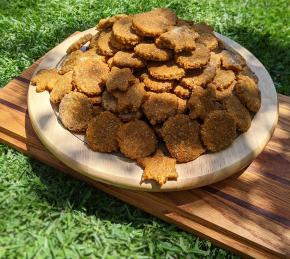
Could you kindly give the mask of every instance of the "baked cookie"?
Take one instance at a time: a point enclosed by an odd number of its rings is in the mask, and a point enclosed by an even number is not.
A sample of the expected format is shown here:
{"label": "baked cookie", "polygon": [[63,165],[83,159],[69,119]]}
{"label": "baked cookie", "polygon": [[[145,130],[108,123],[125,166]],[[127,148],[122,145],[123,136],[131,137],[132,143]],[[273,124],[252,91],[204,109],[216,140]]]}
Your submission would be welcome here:
{"label": "baked cookie", "polygon": [[103,19],[102,18],[96,26],[97,31],[98,30],[102,30],[106,29],[111,28],[116,21],[121,18],[126,17],[128,16],[125,14],[117,14],[117,15]]}
{"label": "baked cookie", "polygon": [[151,11],[134,15],[133,18],[132,23],[132,27],[139,35],[153,37],[157,36],[163,33],[169,29],[169,27],[175,25],[177,20],[176,15],[172,10],[165,8],[158,8]]}
{"label": "baked cookie", "polygon": [[199,22],[201,23],[197,23],[193,24],[193,28],[199,33],[213,33],[214,30],[213,27],[204,22]]}
{"label": "baked cookie", "polygon": [[56,81],[55,86],[52,90],[50,94],[50,101],[55,104],[59,103],[65,95],[69,93],[73,90],[72,81],[72,76],[73,72],[71,71],[62,76]]}
{"label": "baked cookie", "polygon": [[95,47],[98,54],[108,56],[113,56],[118,50],[113,47],[110,43],[112,32],[111,30],[103,30],[105,31],[101,31],[98,35],[95,42]]}
{"label": "baked cookie", "polygon": [[113,33],[111,35],[110,42],[110,46],[115,49],[120,50],[130,50],[134,48],[134,45],[132,45],[124,44],[117,40]]}
{"label": "baked cookie", "polygon": [[156,149],[157,144],[157,140],[153,130],[149,126],[146,122],[139,120],[134,120],[122,125],[119,129],[117,134],[117,138],[120,148],[121,152],[127,157],[132,159],[136,159],[145,157],[151,155]]}
{"label": "baked cookie", "polygon": [[216,89],[220,90],[228,88],[233,82],[235,79],[235,73],[231,70],[226,70],[220,69],[216,71],[216,74],[212,82],[210,83],[214,85]]}
{"label": "baked cookie", "polygon": [[191,93],[189,89],[182,87],[184,86],[178,85],[174,88],[173,92],[177,95],[177,96],[181,98],[186,99],[190,97]]}
{"label": "baked cookie", "polygon": [[201,134],[202,140],[207,149],[213,152],[217,152],[226,148],[231,145],[234,140],[236,136],[236,123],[233,117],[226,111],[222,110],[218,110],[212,112],[207,115],[201,128]]}
{"label": "baked cookie", "polygon": [[138,110],[139,111],[129,112],[124,112],[118,113],[118,117],[124,122],[129,122],[129,121],[141,119],[142,115],[142,112]]}
{"label": "baked cookie", "polygon": [[221,58],[222,67],[226,69],[230,69],[236,71],[241,71],[246,64],[246,63],[243,57],[240,55],[236,53],[231,52],[227,50],[223,50],[220,54]]}
{"label": "baked cookie", "polygon": [[42,92],[46,90],[51,91],[54,87],[56,84],[56,83],[61,77],[58,73],[57,69],[56,68],[53,68],[49,69],[43,69],[39,71],[38,71],[36,75],[32,77],[31,82],[34,85],[36,85],[36,92]]}
{"label": "baked cookie", "polygon": [[225,98],[226,98],[232,95],[234,91],[235,86],[237,81],[235,80],[226,88],[217,88],[215,85],[210,83],[208,86],[209,90],[210,88],[216,100],[221,101]]}
{"label": "baked cookie", "polygon": [[153,61],[167,61],[171,59],[173,55],[172,51],[167,49],[163,49],[158,47],[153,43],[139,43],[134,49],[135,53],[142,58],[146,60]]}
{"label": "baked cookie", "polygon": [[128,68],[123,68],[113,67],[110,72],[107,79],[106,84],[107,91],[111,92],[115,90],[125,91],[129,89],[127,88],[132,85],[137,80],[132,73],[132,71]]}
{"label": "baked cookie", "polygon": [[137,162],[144,170],[142,178],[143,181],[149,180],[153,180],[155,181],[161,186],[166,183],[167,180],[176,180],[178,176],[178,174],[176,170],[176,159],[168,157],[163,154],[162,150],[158,149],[155,154],[151,157],[140,158],[136,160],[138,161]]}
{"label": "baked cookie", "polygon": [[218,39],[211,33],[200,33],[199,35],[199,39],[198,37],[197,42],[206,46],[210,51],[214,50],[218,48]]}
{"label": "baked cookie", "polygon": [[155,78],[161,80],[174,80],[174,79],[178,80],[182,78],[185,74],[185,70],[182,68],[178,66],[173,62],[171,61],[169,61],[165,63],[157,62],[155,62],[148,64],[148,70],[150,75]]}
{"label": "baked cookie", "polygon": [[117,133],[119,129],[122,124],[121,120],[115,115],[108,111],[103,111],[99,115],[95,117],[89,122],[86,132],[85,140],[88,146],[93,150],[99,152],[103,152],[110,153],[118,150],[119,146],[117,140]]}
{"label": "baked cookie", "polygon": [[117,111],[117,99],[110,93],[105,90],[102,95],[102,107],[106,110],[116,113]]}
{"label": "baked cookie", "polygon": [[114,55],[113,60],[113,65],[117,66],[118,67],[124,67],[137,68],[141,68],[145,67],[146,63],[145,61],[136,54],[134,52],[128,51],[119,51]]}
{"label": "baked cookie", "polygon": [[172,157],[176,158],[177,162],[185,163],[194,160],[206,151],[202,145],[200,138],[200,132],[199,128],[200,126],[198,122],[190,119],[189,115],[179,114],[169,118],[163,125],[161,133],[162,133],[163,139],[169,152]]}
{"label": "baked cookie", "polygon": [[182,67],[186,69],[193,69],[200,68],[204,66],[209,62],[210,56],[210,51],[202,44],[197,43],[196,46],[195,50],[191,51],[182,52],[175,55],[175,59],[177,64]]}
{"label": "baked cookie", "polygon": [[167,92],[171,90],[172,89],[174,85],[174,81],[173,80],[169,80],[165,81],[166,80],[160,80],[156,79],[149,75],[145,73],[142,75],[142,79],[145,85],[146,89],[150,90],[151,91],[159,93],[163,92]]}
{"label": "baked cookie", "polygon": [[78,50],[84,45],[92,39],[92,33],[91,35],[90,33],[85,35],[80,38],[69,47],[66,52],[68,53],[66,54],[72,53],[74,51]]}
{"label": "baked cookie", "polygon": [[156,40],[156,44],[161,47],[173,49],[176,52],[180,52],[186,50],[188,51],[193,50],[196,48],[196,40],[199,36],[199,34],[191,27],[185,26],[177,27],[179,26],[174,26],[168,31],[160,35]]}
{"label": "baked cookie", "polygon": [[89,122],[93,116],[93,108],[92,104],[87,96],[81,93],[75,92],[70,92],[64,96],[60,103],[59,108],[59,116],[62,123],[64,127],[71,131],[80,133],[85,131],[87,127]]}

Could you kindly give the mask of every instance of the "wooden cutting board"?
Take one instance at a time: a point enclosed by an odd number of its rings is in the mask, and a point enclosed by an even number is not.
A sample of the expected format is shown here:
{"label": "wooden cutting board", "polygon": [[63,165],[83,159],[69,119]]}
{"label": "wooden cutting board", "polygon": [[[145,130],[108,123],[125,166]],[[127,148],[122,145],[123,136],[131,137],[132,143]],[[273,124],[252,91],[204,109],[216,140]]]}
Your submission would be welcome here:
{"label": "wooden cutting board", "polygon": [[[84,142],[84,136],[74,134],[64,128],[57,116],[57,109],[51,105],[48,92],[37,93],[33,85],[29,85],[28,96],[28,109],[31,122],[36,133],[41,141],[49,151],[65,164],[77,171],[93,179],[119,187],[138,190],[155,191],[168,191],[190,189],[214,183],[224,179],[244,168],[264,149],[270,138],[277,123],[278,118],[277,95],[272,79],[262,64],[248,51],[239,44],[220,34],[216,34],[222,41],[226,47],[234,49],[244,57],[248,65],[255,73],[259,79],[259,87],[261,91],[261,107],[252,120],[251,126],[247,132],[238,136],[231,145],[226,149],[216,153],[205,154],[190,162],[186,163],[177,164],[178,179],[173,181],[168,181],[161,187],[153,181],[141,182],[142,170],[134,161],[127,159],[121,154],[110,154],[95,152],[89,148]],[[95,34],[97,31],[93,28],[69,38],[50,51],[43,59],[36,71],[56,67],[65,56],[67,48],[74,42],[87,33]]]}
{"label": "wooden cutting board", "polygon": [[0,141],[16,149],[72,176],[88,183],[122,200],[181,228],[194,233],[204,238],[210,239],[213,243],[244,255],[263,258],[290,257],[290,125],[290,98],[279,94],[279,121],[272,138],[264,150],[251,164],[248,168],[221,182],[197,189],[177,192],[159,193],[149,193],[122,189],[104,184],[93,180],[67,167],[48,152],[38,139],[32,128],[27,110],[27,94],[29,81],[33,72],[39,63],[38,61],[0,90]]}

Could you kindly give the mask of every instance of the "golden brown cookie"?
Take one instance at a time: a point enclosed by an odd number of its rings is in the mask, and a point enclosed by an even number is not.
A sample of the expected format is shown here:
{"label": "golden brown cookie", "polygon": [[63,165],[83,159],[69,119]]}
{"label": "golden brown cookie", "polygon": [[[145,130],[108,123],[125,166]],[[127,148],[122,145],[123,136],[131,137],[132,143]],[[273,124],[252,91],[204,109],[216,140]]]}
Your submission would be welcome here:
{"label": "golden brown cookie", "polygon": [[228,97],[232,95],[237,81],[235,80],[227,87],[229,88],[216,88],[216,86],[215,85],[210,83],[208,86],[208,88],[212,90],[213,94],[214,97],[219,101],[223,100],[223,99]]}
{"label": "golden brown cookie", "polygon": [[180,114],[186,113],[187,109],[187,100],[181,99],[182,98],[177,98],[178,104],[177,113]]}
{"label": "golden brown cookie", "polygon": [[204,22],[199,22],[201,23],[197,23],[193,24],[194,29],[199,33],[213,33],[214,30],[213,27]]}
{"label": "golden brown cookie", "polygon": [[158,8],[151,11],[134,15],[132,23],[132,28],[139,34],[143,36],[148,36],[152,37],[157,36],[163,33],[168,30],[169,27],[175,25],[176,23],[176,14],[171,10],[167,8]]}
{"label": "golden brown cookie", "polygon": [[221,57],[220,53],[210,52],[210,57],[209,64],[216,68],[217,69],[219,69],[221,65]]}
{"label": "golden brown cookie", "polygon": [[160,93],[162,92],[166,92],[170,91],[173,87],[174,83],[174,81],[167,80],[169,81],[160,80],[156,79],[151,76],[147,74],[143,74],[142,77],[142,79],[144,83],[146,88],[151,91]]}
{"label": "golden brown cookie", "polygon": [[141,37],[134,32],[131,27],[132,27],[132,23],[133,17],[131,16],[127,16],[119,19],[115,22],[112,29],[113,31],[114,37],[120,42],[125,45],[133,45],[133,46],[137,44],[141,41]]}
{"label": "golden brown cookie", "polygon": [[199,127],[200,127],[198,122],[190,119],[188,115],[179,114],[169,118],[163,125],[162,132],[163,139],[169,152],[172,157],[176,158],[177,162],[185,163],[194,160],[198,157],[205,152],[205,150],[202,145],[200,138],[200,132]]}
{"label": "golden brown cookie", "polygon": [[100,105],[102,102],[102,97],[100,96],[90,96],[89,98],[93,105]]}
{"label": "golden brown cookie", "polygon": [[71,53],[66,57],[61,66],[59,70],[59,74],[64,74],[68,72],[73,70],[73,68],[76,64],[80,58],[83,54],[84,53],[80,50],[78,50]]}
{"label": "golden brown cookie", "polygon": [[258,84],[258,80],[259,82],[257,75],[252,71],[251,70],[246,64],[242,69],[243,70],[239,71],[238,76],[239,79],[239,76],[247,76],[254,80],[256,84]]}
{"label": "golden brown cookie", "polygon": [[189,50],[193,50],[197,47],[195,42],[196,40],[199,36],[192,27],[184,26],[179,27],[175,26],[176,27],[173,27],[168,31],[162,34],[156,39],[156,43],[158,46],[167,48],[174,49],[175,52],[180,52],[184,50],[191,51]]}
{"label": "golden brown cookie", "polygon": [[122,124],[121,120],[115,115],[108,111],[103,111],[99,115],[95,117],[89,122],[85,138],[86,142],[91,149],[98,152],[105,152],[110,153],[118,150],[119,146],[117,140],[117,133],[119,129]]}
{"label": "golden brown cookie", "polygon": [[108,65],[98,60],[90,59],[86,59],[78,62],[74,69],[73,79],[73,83],[79,91],[84,93],[88,95],[97,95],[101,93],[103,89],[103,85],[104,85],[109,73],[109,70]]}
{"label": "golden brown cookie", "polygon": [[55,104],[59,103],[65,95],[72,91],[73,88],[72,83],[72,76],[73,72],[71,71],[62,76],[56,81],[55,86],[52,90],[50,94],[50,101]]}
{"label": "golden brown cookie", "polygon": [[128,122],[134,120],[140,119],[142,116],[142,112],[138,110],[139,111],[131,112],[124,112],[118,113],[118,117],[124,122]]}
{"label": "golden brown cookie", "polygon": [[59,108],[59,116],[61,121],[65,128],[71,131],[76,132],[81,132],[85,131],[87,127],[89,122],[93,116],[93,108],[92,104],[87,96],[81,93],[75,92],[70,92],[64,96],[60,103]]}
{"label": "golden brown cookie", "polygon": [[94,44],[95,44],[94,47],[95,47],[98,54],[108,56],[113,56],[118,50],[113,47],[110,43],[112,32],[111,30],[105,30],[103,31],[102,31],[98,34]]}
{"label": "golden brown cookie", "polygon": [[216,152],[226,148],[231,145],[234,140],[236,136],[236,124],[234,118],[227,111],[221,110],[217,110],[219,111],[214,111],[208,114],[205,119],[204,123],[201,127],[201,133],[202,141],[209,151]]}
{"label": "golden brown cookie", "polygon": [[180,66],[186,69],[193,69],[200,68],[206,65],[209,61],[210,57],[210,53],[208,49],[202,44],[197,43],[196,45],[196,49],[192,51],[187,51],[179,53],[175,55],[176,63]]}
{"label": "golden brown cookie", "polygon": [[92,39],[92,34],[88,33],[90,34],[87,34],[83,36],[75,42],[68,48],[66,52],[68,53],[66,54],[72,53],[74,51],[78,50],[84,45]]}
{"label": "golden brown cookie", "polygon": [[117,99],[110,93],[105,90],[102,95],[102,105],[104,109],[115,113],[117,112]]}
{"label": "golden brown cookie", "polygon": [[211,89],[208,89],[198,88],[193,91],[191,96],[187,103],[187,107],[190,111],[189,116],[191,119],[195,119],[199,118],[204,119],[208,113],[218,108],[218,104],[215,99]]}
{"label": "golden brown cookie", "polygon": [[52,68],[50,69],[43,69],[39,71],[38,71],[36,75],[32,77],[31,82],[34,85],[36,85],[36,92],[42,92],[46,90],[51,91],[54,87],[56,83],[61,77],[58,73],[57,69],[56,68]]}
{"label": "golden brown cookie", "polygon": [[253,112],[257,112],[260,108],[261,104],[261,94],[259,89],[257,85],[253,79],[247,76],[239,76],[238,79],[237,83],[235,86],[234,92],[240,100],[249,110]]}
{"label": "golden brown cookie", "polygon": [[241,131],[242,132],[246,132],[249,128],[251,124],[251,117],[249,112],[246,108],[239,100],[235,95],[231,95],[223,100],[223,104],[225,109],[226,110],[232,115],[235,120],[237,129]]}
{"label": "golden brown cookie", "polygon": [[230,69],[235,71],[239,71],[242,70],[246,63],[243,57],[237,53],[234,53],[227,50],[224,50],[220,53],[222,65],[225,69]]}
{"label": "golden brown cookie", "polygon": [[178,174],[176,170],[176,159],[165,156],[159,148],[152,157],[148,157],[142,158],[137,159],[137,162],[144,170],[142,178],[143,181],[149,180],[153,180],[155,181],[161,186],[166,183],[167,180],[176,180],[178,176]]}
{"label": "golden brown cookie", "polygon": [[178,85],[174,88],[173,92],[177,95],[177,96],[181,98],[186,99],[190,97],[191,93],[189,89],[182,87],[184,86]]}
{"label": "golden brown cookie", "polygon": [[211,33],[200,33],[199,35],[199,39],[198,37],[197,42],[204,45],[211,51],[217,48],[218,48],[218,39]]}
{"label": "golden brown cookie", "polygon": [[144,121],[138,120],[134,120],[122,125],[119,129],[117,135],[117,139],[120,147],[120,151],[127,157],[133,159],[141,158],[148,156],[154,152],[156,148],[157,144],[157,140],[153,130]]}
{"label": "golden brown cookie", "polygon": [[162,93],[158,94],[151,94],[148,99],[148,100],[145,101],[143,105],[143,109],[144,113],[152,125],[165,121],[168,118],[175,115],[177,113],[178,105],[178,101],[177,97],[173,94],[169,93]]}
{"label": "golden brown cookie", "polygon": [[140,68],[141,68],[145,67],[146,63],[145,61],[133,52],[129,51],[119,51],[114,55],[113,60],[113,65],[120,67]]}
{"label": "golden brown cookie", "polygon": [[210,83],[214,85],[216,89],[220,90],[228,88],[233,82],[235,79],[235,75],[233,71],[231,70],[224,70],[220,69],[216,71],[216,74],[212,82]]}
{"label": "golden brown cookie", "polygon": [[163,63],[159,62],[155,62],[148,64],[148,70],[150,75],[155,78],[161,80],[174,80],[174,79],[178,80],[182,78],[185,74],[185,70],[182,68],[176,65],[174,62],[170,61],[169,62]]}
{"label": "golden brown cookie", "polygon": [[173,54],[171,50],[167,49],[163,49],[158,47],[153,43],[139,43],[134,49],[135,53],[142,58],[146,60],[153,61],[167,61],[171,59]]}
{"label": "golden brown cookie", "polygon": [[121,18],[126,17],[128,16],[125,14],[118,14],[116,15],[111,17],[105,18],[100,20],[98,24],[96,25],[96,29],[98,30],[102,30],[106,29],[111,28],[116,21]]}
{"label": "golden brown cookie", "polygon": [[181,84],[182,85],[188,88],[193,89],[200,86],[204,87],[207,84],[212,81],[216,74],[216,70],[215,67],[210,64],[203,68],[204,69],[193,70],[187,71],[186,76],[182,78],[180,82]]}
{"label": "golden brown cookie", "polygon": [[120,112],[124,111],[128,111],[128,110],[133,112],[138,110],[142,104],[146,97],[146,92],[144,89],[144,84],[139,82],[137,82],[133,85],[125,92],[119,91],[115,91],[111,93],[117,98],[117,111]]}
{"label": "golden brown cookie", "polygon": [[123,68],[113,67],[110,72],[108,78],[106,82],[106,85],[107,91],[111,92],[115,90],[126,91],[130,85],[131,86],[137,80],[132,73],[131,69],[127,68]]}

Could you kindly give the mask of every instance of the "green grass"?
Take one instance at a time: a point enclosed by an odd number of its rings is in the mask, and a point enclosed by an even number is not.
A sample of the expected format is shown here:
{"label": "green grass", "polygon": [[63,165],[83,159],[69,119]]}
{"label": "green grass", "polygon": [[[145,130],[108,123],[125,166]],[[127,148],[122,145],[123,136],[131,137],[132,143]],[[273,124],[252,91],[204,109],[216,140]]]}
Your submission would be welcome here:
{"label": "green grass", "polygon": [[[0,257],[6,258],[33,257],[42,258],[59,257],[76,258],[74,257],[143,258],[157,257],[176,258],[187,257],[226,258],[235,257],[231,253],[212,245],[209,241],[203,240],[191,234],[184,232],[83,183],[70,178],[46,166],[11,149],[4,145],[0,145]],[[99,19],[117,13],[134,13],[160,6],[173,8],[180,17],[199,21],[204,20],[214,25],[215,30],[234,39],[246,47],[259,58],[271,74],[278,92],[289,95],[290,91],[289,77],[290,57],[290,27],[288,26],[290,18],[289,2],[280,0],[256,1],[207,1],[177,0],[167,1],[163,0],[115,1],[105,0],[99,1],[63,0],[43,1],[21,0],[8,1],[0,0],[0,86],[3,86],[45,53],[76,30],[83,30],[95,25]]]}

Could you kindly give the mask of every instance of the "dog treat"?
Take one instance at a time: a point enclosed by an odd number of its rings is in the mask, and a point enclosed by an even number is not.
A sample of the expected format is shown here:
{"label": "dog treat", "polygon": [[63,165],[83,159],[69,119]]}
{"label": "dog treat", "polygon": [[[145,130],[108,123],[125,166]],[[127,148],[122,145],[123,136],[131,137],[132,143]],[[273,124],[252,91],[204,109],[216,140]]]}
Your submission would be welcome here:
{"label": "dog treat", "polygon": [[155,181],[161,186],[166,183],[167,180],[176,180],[178,176],[178,174],[176,170],[176,159],[168,157],[163,154],[162,150],[158,149],[155,154],[151,157],[139,158],[138,157],[137,162],[143,169],[144,167],[144,172],[142,178],[143,181],[149,180],[153,180]]}
{"label": "dog treat", "polygon": [[143,36],[148,36],[152,37],[157,36],[163,33],[168,30],[170,26],[172,26],[176,24],[176,15],[172,10],[165,8],[158,8],[151,11],[134,15],[132,22],[132,28],[139,34]]}
{"label": "dog treat", "polygon": [[71,71],[62,76],[56,81],[55,86],[52,90],[50,94],[50,101],[55,104],[59,103],[65,95],[71,92],[73,88],[72,83],[72,76],[73,72]]}
{"label": "dog treat", "polygon": [[51,68],[53,69],[45,69],[38,71],[36,75],[33,78],[32,76],[31,83],[35,85],[36,85],[36,92],[42,92],[46,90],[50,91],[54,88],[55,84],[61,77],[58,73],[57,69],[55,68]]}
{"label": "dog treat", "polygon": [[246,132],[249,128],[251,124],[251,117],[249,112],[246,108],[239,100],[235,95],[231,95],[223,100],[223,104],[226,111],[227,110],[230,115],[232,115],[235,120],[238,131],[239,130],[242,132]]}
{"label": "dog treat", "polygon": [[86,59],[82,61],[79,61],[75,67],[74,66],[73,82],[76,87],[79,91],[84,93],[88,95],[97,95],[101,93],[103,89],[103,85],[104,85],[107,79],[109,72],[109,70],[108,65],[100,61],[91,59]]}
{"label": "dog treat", "polygon": [[135,53],[142,58],[146,60],[153,61],[167,61],[171,59],[172,57],[172,51],[167,49],[163,49],[158,47],[153,43],[139,43],[134,49]]}
{"label": "dog treat", "polygon": [[195,121],[190,119],[188,115],[179,114],[169,118],[164,124],[161,132],[167,148],[169,151],[172,157],[176,158],[177,162],[187,162],[191,161],[195,159],[203,153],[205,152],[205,150],[201,143],[200,136],[199,124]]}
{"label": "dog treat", "polygon": [[123,68],[121,69],[117,67],[113,67],[110,72],[108,78],[106,82],[106,87],[109,92],[111,92],[115,90],[119,90],[124,91],[128,90],[128,87],[133,84],[136,80],[136,79],[129,68]]}
{"label": "dog treat", "polygon": [[92,104],[87,96],[81,93],[76,92],[72,92],[64,96],[60,103],[59,108],[59,116],[62,123],[64,127],[74,132],[84,132],[86,129],[90,120],[92,119],[93,115],[93,109]]}
{"label": "dog treat", "polygon": [[173,94],[169,93],[162,93],[158,94],[153,94],[145,101],[143,105],[143,109],[144,113],[152,125],[165,121],[168,118],[176,114],[177,113],[178,105],[178,101],[177,97]]}
{"label": "dog treat", "polygon": [[129,122],[125,124],[120,127],[117,134],[117,138],[120,148],[121,152],[127,157],[133,159],[141,158],[148,156],[154,152],[156,148],[157,144],[157,140],[153,130],[149,126],[146,122],[139,120],[135,120]]}
{"label": "dog treat", "polygon": [[157,79],[164,80],[174,80],[174,79],[178,80],[182,78],[185,74],[185,70],[182,68],[177,66],[174,62],[170,61],[170,62],[163,63],[159,62],[155,62],[148,64],[148,70],[151,76]]}
{"label": "dog treat", "polygon": [[141,37],[135,33],[134,32],[131,27],[132,27],[132,19],[134,19],[130,16],[126,16],[119,19],[113,24],[113,28],[112,28],[115,38],[120,42],[125,45],[134,45],[138,44],[141,40]]}
{"label": "dog treat", "polygon": [[168,31],[162,34],[156,39],[156,43],[158,46],[172,49],[176,52],[180,52],[184,50],[191,51],[189,50],[194,50],[196,47],[196,40],[199,36],[199,34],[195,32],[196,31],[192,28],[187,26],[180,26],[182,27],[175,26]]}
{"label": "dog treat", "polygon": [[119,146],[117,140],[117,133],[119,129],[122,124],[121,120],[115,115],[108,111],[104,111],[97,116],[92,119],[89,123],[86,132],[85,140],[88,145],[92,150],[100,152],[106,152],[110,153],[118,150]]}
{"label": "dog treat", "polygon": [[[154,181],[161,186],[169,180],[177,180],[176,162],[183,163],[193,161],[205,153],[217,152],[230,146],[238,135],[249,130],[252,118],[261,106],[261,95],[258,85],[258,78],[247,65],[245,60],[240,54],[229,48],[218,38],[209,24],[178,19],[172,10],[165,8],[158,8],[148,12],[132,15],[121,14],[98,21],[96,34],[86,34],[70,46],[65,57],[57,68],[44,69],[38,72],[30,82],[36,86],[36,92],[49,91],[51,103],[59,106],[59,118],[65,128],[75,133],[85,133],[85,140],[87,147],[97,152],[120,152],[125,156],[136,161],[144,170],[142,181]],[[89,42],[89,48],[82,47]]]}
{"label": "dog treat", "polygon": [[174,82],[174,81],[167,80],[169,81],[160,80],[156,79],[147,74],[143,74],[142,77],[142,79],[145,85],[145,87],[151,91],[159,93],[163,92],[167,92],[169,91],[173,88]]}
{"label": "dog treat", "polygon": [[204,123],[201,127],[201,134],[202,140],[207,149],[213,152],[217,152],[231,145],[234,140],[236,136],[236,124],[234,119],[232,115],[226,111],[221,110],[217,110],[210,113],[205,117]]}
{"label": "dog treat", "polygon": [[257,112],[260,108],[261,104],[261,94],[259,89],[257,85],[254,80],[247,76],[239,76],[237,83],[235,86],[235,93],[243,104],[251,111],[253,112]]}
{"label": "dog treat", "polygon": [[74,51],[78,50],[84,45],[92,39],[92,34],[87,34],[83,36],[75,42],[68,48],[66,52],[68,53],[66,54],[72,53]]}
{"label": "dog treat", "polygon": [[182,52],[175,55],[176,63],[180,66],[186,69],[193,69],[200,68],[204,66],[208,63],[210,57],[210,53],[209,51],[204,45],[197,43],[196,46],[195,50],[192,51]]}

